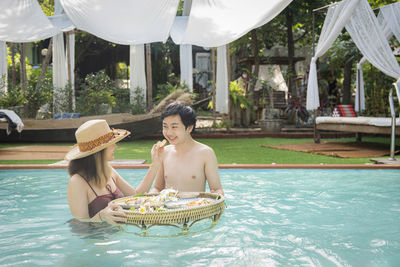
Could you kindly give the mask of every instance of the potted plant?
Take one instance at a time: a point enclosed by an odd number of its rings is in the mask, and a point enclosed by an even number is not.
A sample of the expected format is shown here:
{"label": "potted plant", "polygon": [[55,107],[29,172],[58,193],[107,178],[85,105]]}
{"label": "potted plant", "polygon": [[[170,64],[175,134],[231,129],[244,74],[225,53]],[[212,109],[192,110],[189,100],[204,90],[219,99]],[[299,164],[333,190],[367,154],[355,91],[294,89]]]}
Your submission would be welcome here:
{"label": "potted plant", "polygon": [[251,102],[246,95],[246,93],[245,89],[241,87],[238,81],[231,81],[230,84],[229,90],[230,94],[230,100],[231,120],[234,125],[238,126],[242,125],[244,126],[248,126],[249,122],[245,115],[247,109],[252,108]]}
{"label": "potted plant", "polygon": [[[263,101],[261,102],[265,103],[265,107],[262,113],[262,117],[259,122],[260,127],[263,131],[274,132],[280,132],[282,127],[282,121],[279,116],[279,110],[275,108],[274,103],[273,88],[268,85],[266,81],[262,81],[261,84],[262,84],[261,89],[263,93]],[[270,101],[265,101],[268,99]]]}

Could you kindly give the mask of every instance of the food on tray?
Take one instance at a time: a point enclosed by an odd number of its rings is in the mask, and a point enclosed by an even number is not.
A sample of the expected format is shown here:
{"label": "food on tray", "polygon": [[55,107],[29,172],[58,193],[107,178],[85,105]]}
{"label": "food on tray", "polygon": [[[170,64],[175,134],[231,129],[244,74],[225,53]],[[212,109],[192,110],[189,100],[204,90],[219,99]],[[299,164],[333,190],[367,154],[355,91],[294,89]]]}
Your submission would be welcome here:
{"label": "food on tray", "polygon": [[159,195],[150,196],[142,195],[137,195],[130,197],[126,197],[114,200],[113,202],[119,205],[125,209],[136,212],[141,213],[155,212],[164,211],[168,209],[176,209],[196,207],[202,206],[210,204],[216,200],[209,198],[199,198],[199,193],[186,193],[178,195],[177,191],[173,189],[163,189]]}
{"label": "food on tray", "polygon": [[169,209],[186,208],[190,207],[194,207],[206,205],[213,203],[216,200],[209,198],[184,198],[174,201],[169,201],[165,203],[165,207]]}
{"label": "food on tray", "polygon": [[191,207],[196,206],[200,206],[209,204],[213,202],[214,202],[214,200],[205,198],[200,198],[193,200],[188,203],[187,206]]}
{"label": "food on tray", "polygon": [[160,148],[161,148],[167,145],[167,140],[165,139],[163,139],[160,144]]}

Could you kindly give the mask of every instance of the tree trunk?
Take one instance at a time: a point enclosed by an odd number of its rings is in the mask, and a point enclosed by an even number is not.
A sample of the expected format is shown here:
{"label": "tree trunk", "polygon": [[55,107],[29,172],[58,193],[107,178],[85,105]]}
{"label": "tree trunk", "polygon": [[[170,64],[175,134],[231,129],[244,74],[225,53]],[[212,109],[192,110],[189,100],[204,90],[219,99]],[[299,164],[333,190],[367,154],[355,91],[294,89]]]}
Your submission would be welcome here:
{"label": "tree trunk", "polygon": [[147,110],[151,110],[152,106],[152,91],[153,93],[152,84],[152,73],[151,54],[151,46],[150,44],[146,44],[146,70],[147,96],[147,101],[146,99],[147,105]]}
{"label": "tree trunk", "polygon": [[53,38],[50,38],[49,46],[48,46],[46,55],[42,63],[41,73],[38,79],[36,86],[37,89],[45,76],[46,71],[47,73],[47,68],[50,62],[50,61],[52,54],[52,48]]}
{"label": "tree trunk", "polygon": [[[259,48],[257,36],[257,30],[253,29],[251,32],[252,45],[253,49],[254,59],[254,79],[251,79],[250,88],[249,90],[250,92],[251,103],[255,106],[256,102],[254,91],[259,75],[260,59],[259,52]],[[252,107],[248,107],[246,110],[246,118],[248,118],[248,124],[250,124],[256,120],[256,113]]]}
{"label": "tree trunk", "polygon": [[25,92],[27,87],[26,65],[25,62],[25,47],[24,43],[21,43],[20,46],[20,81],[22,92]]}
{"label": "tree trunk", "polygon": [[[20,46],[20,80],[21,90],[25,95],[26,89],[27,91],[27,76],[26,72],[25,55],[25,47],[24,43],[21,43]],[[23,109],[23,115],[29,117],[29,113],[27,104],[24,104]]]}
{"label": "tree trunk", "polygon": [[12,68],[12,87],[15,88],[16,86],[16,74],[15,57],[15,45],[13,42],[11,45],[11,52]]}
{"label": "tree trunk", "polygon": [[344,71],[343,90],[343,103],[341,104],[351,104],[351,86],[352,68],[352,61],[349,61],[345,63],[344,67]]}
{"label": "tree trunk", "polygon": [[289,87],[289,91],[293,97],[298,95],[296,90],[295,81],[296,76],[297,76],[295,68],[294,55],[294,43],[292,27],[293,27],[293,16],[292,12],[290,8],[287,8],[285,13],[286,17],[287,36],[288,56],[288,71]]}
{"label": "tree trunk", "polygon": [[[253,97],[254,93],[255,86],[259,75],[259,66],[260,64],[259,49],[257,37],[257,33],[256,29],[252,29],[251,32],[252,45],[254,57],[254,75],[255,79],[252,79],[249,90],[252,97]],[[253,104],[254,102],[254,97],[253,99]]]}

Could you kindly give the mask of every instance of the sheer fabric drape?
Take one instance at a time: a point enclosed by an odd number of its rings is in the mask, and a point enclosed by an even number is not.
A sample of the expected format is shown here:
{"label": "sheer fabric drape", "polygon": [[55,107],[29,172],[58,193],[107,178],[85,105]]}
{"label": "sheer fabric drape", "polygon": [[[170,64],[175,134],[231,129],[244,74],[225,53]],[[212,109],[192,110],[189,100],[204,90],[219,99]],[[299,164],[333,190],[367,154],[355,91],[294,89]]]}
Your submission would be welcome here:
{"label": "sheer fabric drape", "polygon": [[[356,89],[355,96],[355,111],[357,112],[365,110],[365,91],[364,86],[363,71],[362,66],[367,60],[365,56],[357,63]],[[387,40],[391,40],[390,39],[393,35],[391,28],[388,23],[383,16],[382,12],[379,12],[378,16],[377,18],[380,26],[383,31],[383,33]]]}
{"label": "sheer fabric drape", "polygon": [[1,98],[2,94],[7,93],[7,47],[6,42],[0,41],[0,96]]}
{"label": "sheer fabric drape", "polygon": [[70,19],[76,27],[111,42],[128,45],[142,44],[154,42],[165,42],[167,39],[174,20],[179,2],[179,0],[115,0],[111,1],[107,0],[61,0],[64,9]]}
{"label": "sheer fabric drape", "polygon": [[[193,66],[192,45],[190,44],[181,44],[179,48],[180,48],[180,64],[181,78],[180,80],[182,84],[186,84],[189,89],[190,92],[193,92]],[[192,0],[185,0],[184,3],[182,15],[185,16],[189,16],[190,14],[191,7],[192,3]]]}
{"label": "sheer fabric drape", "polygon": [[134,45],[130,46],[130,103],[132,104],[134,103],[134,99],[136,95],[136,88],[140,88],[139,93],[143,96],[146,103],[147,95],[146,77],[145,68],[145,53],[144,44],[140,44],[138,45]]}
{"label": "sheer fabric drape", "polygon": [[182,44],[180,46],[180,62],[181,78],[180,80],[182,84],[186,84],[189,89],[189,91],[193,92],[193,68],[192,49],[192,45]]}
{"label": "sheer fabric drape", "polygon": [[13,42],[17,43],[38,41],[49,38],[61,32],[61,30],[54,26],[45,15],[39,5],[37,0],[0,0],[0,41]]}
{"label": "sheer fabric drape", "polygon": [[[53,62],[53,102],[54,112],[62,112],[60,105],[68,96],[64,94],[66,93],[64,89],[68,82],[68,73],[66,57],[66,51],[64,45],[64,33],[59,33],[53,37],[53,50],[52,54]],[[60,15],[63,13],[63,9],[59,1],[55,1],[55,8],[54,15]]]}
{"label": "sheer fabric drape", "polygon": [[228,113],[228,93],[229,95],[228,87],[228,83],[227,60],[227,54],[226,45],[217,47],[217,62],[216,85],[216,111],[220,113]]}
{"label": "sheer fabric drape", "polygon": [[357,6],[360,0],[344,0],[340,2],[329,7],[324,23],[318,43],[315,54],[311,61],[310,66],[310,70],[307,91],[306,109],[310,110],[314,110],[318,108],[320,104],[319,101],[318,82],[317,75],[316,62],[319,57],[325,54],[330,47],[341,32]]}
{"label": "sheer fabric drape", "polygon": [[396,3],[395,3],[381,7],[380,11],[385,20],[398,41],[400,42],[400,2]]}
{"label": "sheer fabric drape", "polygon": [[217,1],[203,0],[194,0],[191,7],[190,16],[179,25],[185,28],[178,30],[171,30],[171,36],[175,43],[180,44],[190,44],[208,47],[216,47],[224,45],[233,41],[241,37],[252,29],[260,26],[268,22],[281,12],[293,0],[254,0],[249,3],[239,0],[221,0]]}
{"label": "sheer fabric drape", "polygon": [[[371,8],[367,1],[368,0],[361,0],[360,3],[346,26],[346,29],[349,33],[352,39],[365,58],[374,66],[387,75],[396,79],[398,84],[400,81],[400,67],[390,47],[386,36]],[[396,91],[397,94],[400,93]]]}

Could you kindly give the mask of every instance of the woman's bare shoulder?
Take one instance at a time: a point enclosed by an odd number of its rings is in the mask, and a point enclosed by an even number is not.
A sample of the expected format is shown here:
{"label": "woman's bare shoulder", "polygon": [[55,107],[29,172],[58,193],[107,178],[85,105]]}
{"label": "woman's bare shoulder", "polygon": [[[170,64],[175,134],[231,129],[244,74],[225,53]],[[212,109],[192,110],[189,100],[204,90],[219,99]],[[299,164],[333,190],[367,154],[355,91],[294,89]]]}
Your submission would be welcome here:
{"label": "woman's bare shoulder", "polygon": [[82,184],[86,184],[86,182],[84,178],[80,175],[79,174],[75,174],[70,177],[70,182],[71,184],[75,184],[79,185]]}

